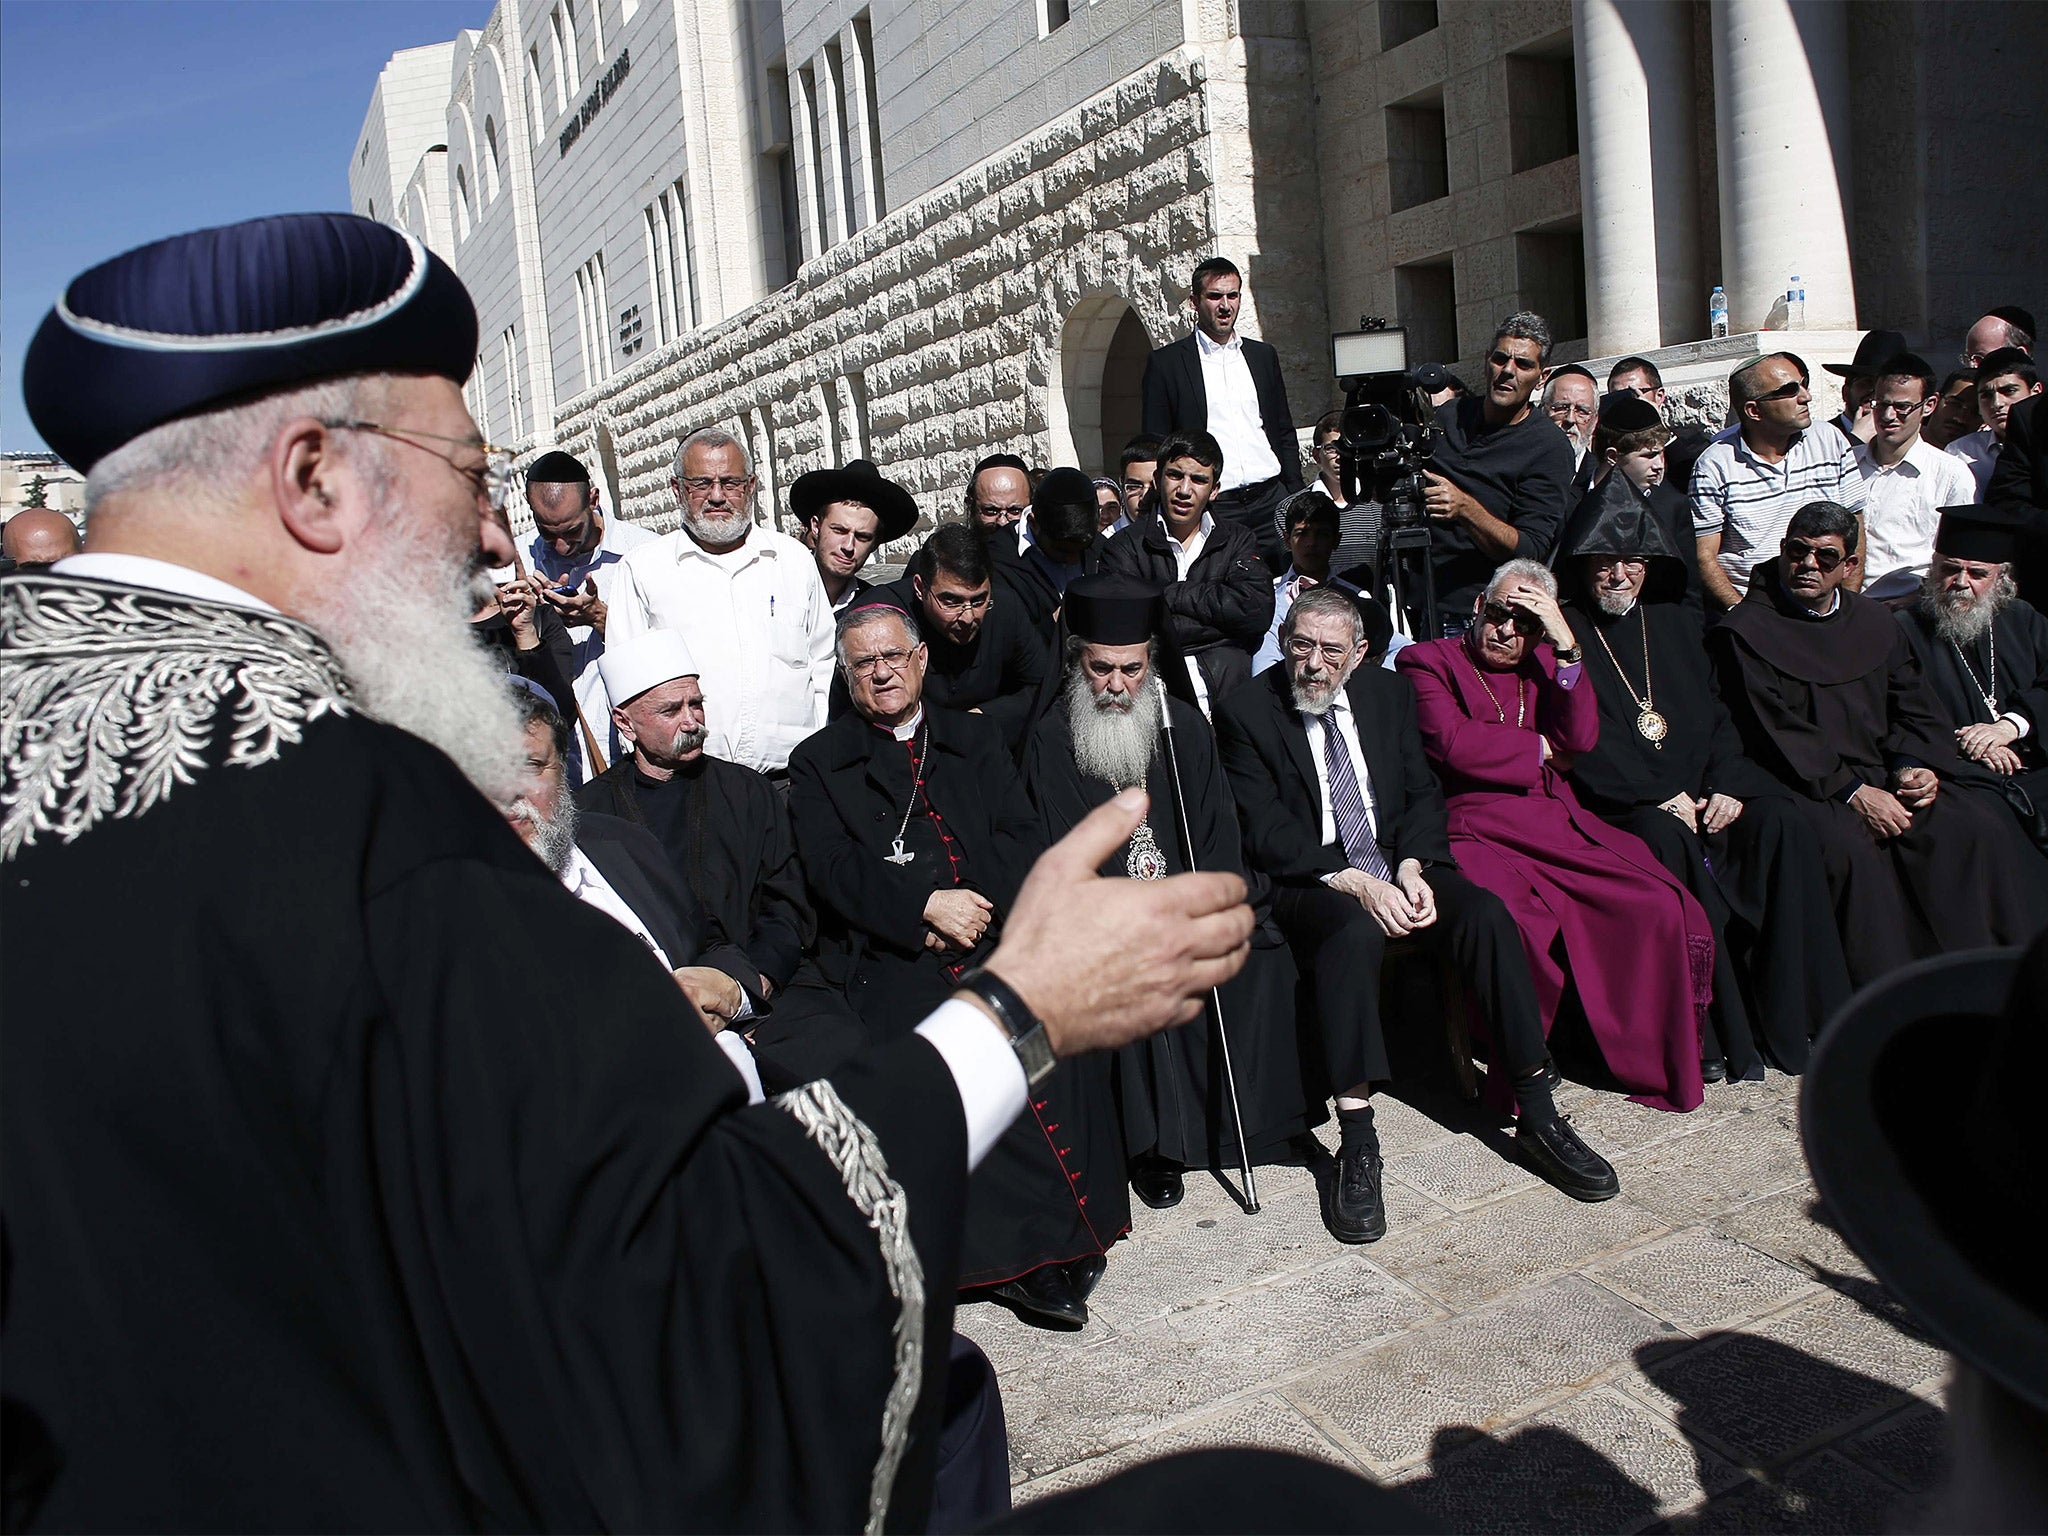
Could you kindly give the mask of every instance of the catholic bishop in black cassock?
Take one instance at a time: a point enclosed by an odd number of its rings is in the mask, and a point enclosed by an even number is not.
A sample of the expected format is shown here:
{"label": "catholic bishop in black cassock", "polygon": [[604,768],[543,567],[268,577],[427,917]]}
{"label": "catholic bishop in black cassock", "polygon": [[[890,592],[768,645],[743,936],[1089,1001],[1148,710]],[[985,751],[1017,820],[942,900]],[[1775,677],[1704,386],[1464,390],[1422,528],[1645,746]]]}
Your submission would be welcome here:
{"label": "catholic bishop in black cassock", "polygon": [[2048,752],[2044,752],[2041,731],[2048,726],[2048,618],[2018,595],[2011,576],[2021,537],[2021,519],[2005,509],[1964,506],[1943,509],[1929,572],[1916,599],[1896,615],[1954,731],[1959,751],[1981,769],[2010,805],[2029,838],[2048,847]]}
{"label": "catholic bishop in black cassock", "polygon": [[[1160,710],[1171,710],[1176,761],[1196,867],[1245,874],[1240,828],[1208,723],[1192,700],[1170,695],[1166,679],[1186,677],[1184,665],[1166,671],[1159,663],[1166,617],[1160,589],[1119,576],[1095,574],[1069,583],[1060,614],[1065,679],[1027,741],[1023,777],[1054,841],[1118,791],[1142,783],[1151,795],[1152,812],[1133,839],[1103,866],[1103,875],[1155,880],[1190,868],[1165,751]],[[1242,1166],[1212,1009],[1196,1022],[1123,1049],[1109,1063],[1134,1187],[1147,1204],[1163,1207],[1179,1203],[1183,1169]],[[1297,973],[1284,937],[1264,916],[1247,965],[1219,994],[1250,1155],[1275,1151],[1308,1124],[1293,1017]]]}
{"label": "catholic bishop in black cassock", "polygon": [[1903,631],[1887,609],[1846,588],[1854,515],[1823,501],[1796,512],[1776,558],[1759,566],[1748,596],[1707,633],[1723,693],[1749,756],[1787,785],[1817,833],[1851,981],[1860,986],[1914,958],[1948,950],[2026,943],[2048,920],[2048,862],[2015,830],[2005,807],[1954,750],[1952,731]]}
{"label": "catholic bishop in black cassock", "polygon": [[[863,601],[840,619],[839,655],[854,707],[805,741],[792,753],[790,802],[797,841],[822,926],[821,968],[842,984],[876,1040],[885,1041],[920,1018],[988,954],[1029,867],[1046,840],[999,731],[983,718],[924,706],[921,696],[926,654],[911,617],[893,604]],[[1109,1247],[1129,1230],[1129,1212],[1107,1080],[1092,1062],[1067,1062],[1033,1092],[1026,1115],[1021,1115],[970,1181],[959,1283],[964,1290],[989,1289],[1028,1321],[1061,1329],[1086,1325],[1085,1295],[1099,1279]]]}
{"label": "catholic bishop in black cassock", "polygon": [[1810,1036],[1848,998],[1851,989],[1822,868],[1820,841],[1784,786],[1750,760],[1714,687],[1696,612],[1684,605],[1686,557],[1671,544],[1662,519],[1624,475],[1611,472],[1583,504],[1555,561],[1573,633],[1581,637],[1586,675],[1599,701],[1598,743],[1575,758],[1570,778],[1581,805],[1643,840],[1707,911],[1716,938],[1713,998],[1701,1042],[1710,1077],[1760,1078],[1765,1058],[1789,1073],[1803,1070]]}

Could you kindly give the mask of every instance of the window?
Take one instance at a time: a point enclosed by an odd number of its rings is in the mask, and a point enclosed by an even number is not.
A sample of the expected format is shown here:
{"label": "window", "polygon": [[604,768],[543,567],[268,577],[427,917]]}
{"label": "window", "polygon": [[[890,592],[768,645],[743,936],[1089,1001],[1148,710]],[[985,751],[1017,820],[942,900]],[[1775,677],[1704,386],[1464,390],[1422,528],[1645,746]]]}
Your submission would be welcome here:
{"label": "window", "polygon": [[467,239],[470,233],[473,216],[468,182],[464,168],[458,165],[455,175],[457,195],[456,211],[458,241]]}
{"label": "window", "polygon": [[1390,210],[1396,212],[1444,197],[1449,193],[1447,145],[1441,85],[1422,97],[1385,109],[1385,124],[1391,195]]}
{"label": "window", "polygon": [[581,77],[574,22],[573,0],[563,0],[563,4],[554,11],[551,19],[561,72],[566,85],[567,99],[573,99],[580,91]]}
{"label": "window", "polygon": [[522,400],[517,362],[515,328],[507,327],[500,337],[508,422],[507,441],[516,441],[522,434]]}
{"label": "window", "polygon": [[539,47],[537,43],[529,49],[527,81],[531,132],[537,140],[545,131],[547,115],[544,104],[541,69],[539,59]]}
{"label": "window", "polygon": [[470,378],[464,389],[465,401],[481,436],[486,442],[493,441],[488,404],[488,393],[483,355],[478,352]]}
{"label": "window", "polygon": [[664,344],[695,328],[701,319],[694,240],[691,224],[686,179],[680,178],[643,212],[648,260],[658,339]]}
{"label": "window", "polygon": [[771,128],[779,128],[774,142],[763,144],[759,169],[760,211],[765,284],[770,290],[782,288],[795,278],[802,257],[801,218],[794,149],[790,138],[794,128],[788,74],[780,60],[767,67],[765,111]]}
{"label": "window", "polygon": [[376,213],[374,199],[369,199],[367,206],[367,216],[374,220],[376,217]]}
{"label": "window", "polygon": [[553,73],[555,110],[558,114],[566,109],[571,88],[567,73],[570,67],[561,10],[558,6],[551,14],[551,25],[553,40]]}
{"label": "window", "polygon": [[1435,29],[1440,24],[1436,0],[1379,0],[1380,43],[1382,51],[1388,51],[1413,38]]}
{"label": "window", "polygon": [[809,195],[811,215],[810,224],[813,242],[806,255],[821,254],[834,243],[828,231],[826,208],[826,172],[822,160],[824,141],[819,129],[816,104],[817,89],[813,69],[805,64],[797,70],[797,88],[792,100],[795,131],[800,135],[800,156],[807,164],[808,173],[804,190]]}
{"label": "window", "polygon": [[1071,12],[1070,0],[1039,0],[1040,37],[1046,36],[1064,25],[1070,20]]}
{"label": "window", "polygon": [[594,66],[602,64],[605,52],[603,17],[603,0],[590,0],[590,10],[594,47]]}
{"label": "window", "polygon": [[853,31],[858,52],[859,80],[865,111],[857,121],[864,126],[868,185],[870,190],[873,216],[877,218],[887,212],[888,205],[885,198],[872,30],[868,13],[863,11],[853,21]]}
{"label": "window", "polygon": [[603,382],[611,373],[609,334],[610,316],[603,255],[601,250],[576,270],[576,291],[578,330],[584,365],[584,388],[588,390]]}
{"label": "window", "polygon": [[502,172],[502,159],[494,120],[488,115],[484,123],[484,131],[487,153],[484,163],[484,199],[487,204],[497,196]]}
{"label": "window", "polygon": [[1406,330],[1410,363],[1415,366],[1432,362],[1448,364],[1459,358],[1454,272],[1450,255],[1394,268],[1396,317]]}
{"label": "window", "polygon": [[827,43],[823,51],[826,79],[822,89],[830,94],[821,102],[821,125],[826,131],[821,137],[829,136],[836,173],[836,190],[841,217],[839,233],[844,237],[857,232],[863,223],[855,193],[852,136],[853,118],[851,114],[842,50],[837,41]]}
{"label": "window", "polygon": [[366,139],[362,145],[359,159],[359,163],[366,165],[369,157],[370,147],[369,141]]}
{"label": "window", "polygon": [[1506,56],[1511,171],[1517,173],[1576,154],[1579,148],[1574,65],[1569,32],[1548,44]]}
{"label": "window", "polygon": [[1531,309],[1545,317],[1557,342],[1580,340],[1588,335],[1583,233],[1577,226],[1546,230],[1521,232],[1514,235],[1519,308]]}

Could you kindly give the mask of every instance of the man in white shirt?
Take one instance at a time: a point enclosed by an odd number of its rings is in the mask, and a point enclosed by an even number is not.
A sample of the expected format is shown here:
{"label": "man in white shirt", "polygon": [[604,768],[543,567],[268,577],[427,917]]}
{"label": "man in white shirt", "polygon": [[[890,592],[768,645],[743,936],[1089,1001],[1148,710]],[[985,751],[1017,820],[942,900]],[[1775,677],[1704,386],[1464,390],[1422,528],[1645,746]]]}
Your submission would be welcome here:
{"label": "man in white shirt", "polygon": [[526,471],[526,497],[536,528],[527,545],[527,563],[540,597],[552,605],[565,624],[574,650],[574,676],[570,679],[585,723],[597,735],[607,762],[585,765],[583,741],[572,731],[569,759],[571,778],[585,778],[604,769],[621,748],[610,722],[611,701],[606,696],[597,663],[603,653],[612,585],[617,565],[632,548],[655,541],[656,534],[618,518],[606,518],[587,468],[571,454],[557,450],[542,455]]}
{"label": "man in white shirt", "polygon": [[680,529],[629,553],[619,566],[611,617],[614,639],[631,639],[656,628],[681,633],[700,665],[705,694],[710,701],[708,752],[784,782],[790,750],[824,723],[833,666],[833,615],[812,555],[795,539],[754,523],[749,510],[755,482],[746,448],[727,432],[709,427],[690,434],[679,447],[671,485],[683,512]]}
{"label": "man in white shirt", "polygon": [[1544,411],[1571,441],[1574,457],[1574,484],[1579,485],[1598,415],[1598,391],[1592,374],[1579,364],[1567,364],[1553,371],[1544,397]]}
{"label": "man in white shirt", "polygon": [[1962,462],[1921,440],[1921,426],[1938,398],[1932,366],[1915,354],[1901,352],[1884,361],[1875,368],[1869,406],[1873,423],[1871,439],[1854,445],[1855,460],[1865,488],[1864,594],[1882,602],[1915,591],[1928,568],[1941,508],[1973,501],[1975,486]]}
{"label": "man in white shirt", "polygon": [[1234,263],[1214,256],[1196,266],[1189,289],[1197,326],[1191,335],[1154,351],[1148,359],[1141,386],[1144,432],[1162,440],[1176,433],[1206,431],[1223,449],[1225,471],[1213,507],[1218,518],[1249,526],[1273,572],[1284,568],[1285,555],[1272,519],[1281,497],[1304,484],[1277,351],[1265,342],[1240,336],[1236,329],[1242,302],[1242,278]]}
{"label": "man in white shirt", "polygon": [[1977,370],[1977,400],[1984,426],[1953,441],[1946,452],[1965,462],[1974,480],[1975,493],[1970,499],[1981,503],[1997,462],[2013,405],[2042,391],[2038,371],[2029,353],[2010,346],[1991,353]]}

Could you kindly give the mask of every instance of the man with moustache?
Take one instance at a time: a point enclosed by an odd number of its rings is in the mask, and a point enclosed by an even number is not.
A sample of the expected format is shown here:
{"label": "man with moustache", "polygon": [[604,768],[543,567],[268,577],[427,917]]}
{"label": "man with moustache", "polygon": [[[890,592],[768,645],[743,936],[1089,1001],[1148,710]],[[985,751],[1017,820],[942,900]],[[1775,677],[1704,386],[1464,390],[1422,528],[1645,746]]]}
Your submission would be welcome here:
{"label": "man with moustache", "polygon": [[1574,519],[1557,561],[1566,621],[1582,643],[1585,678],[1598,700],[1600,722],[1596,744],[1576,756],[1568,776],[1582,806],[1641,840],[1708,913],[1716,942],[1713,998],[1701,1038],[1706,1081],[1761,1079],[1765,1058],[1789,1073],[1804,1070],[1810,1036],[1849,996],[1848,975],[1832,920],[1818,841],[1783,786],[1744,756],[1732,722],[1714,691],[1697,618],[1681,598],[1694,563],[1679,552],[1645,492],[1619,473],[1609,475]]}
{"label": "man with moustache", "polygon": [[734,961],[733,972],[753,1000],[749,1033],[769,1089],[778,1092],[825,1075],[860,1048],[862,1033],[842,994],[822,978],[807,957],[817,934],[783,798],[762,773],[711,756],[705,749],[707,703],[698,663],[680,635],[657,629],[614,646],[601,661],[607,693],[618,700],[612,722],[628,751],[576,795],[579,808],[632,823],[652,834],[675,876],[689,889]]}
{"label": "man with moustache", "polygon": [[1195,1014],[1206,991],[1234,974],[1252,925],[1241,882],[1221,873],[1140,886],[1093,876],[1143,812],[1142,795],[1102,810],[1027,880],[984,978],[970,978],[923,1025],[781,1101],[753,1106],[668,973],[619,923],[574,900],[508,829],[496,806],[520,787],[523,731],[500,672],[467,632],[481,570],[509,563],[509,454],[481,441],[460,392],[476,356],[476,312],[453,272],[411,235],[351,214],[294,214],[177,236],[117,257],[70,282],[28,346],[22,395],[43,439],[89,477],[86,553],[0,583],[0,930],[38,965],[7,967],[0,1007],[8,1525],[29,1528],[857,1527],[924,1523],[965,1182],[1053,1056],[1109,1048]]}
{"label": "man with moustache", "polygon": [[1699,1029],[1711,992],[1713,937],[1706,913],[1642,842],[1582,808],[1565,777],[1577,758],[1595,748],[1600,730],[1598,699],[1586,681],[1580,641],[1558,606],[1555,576],[1533,561],[1504,564],[1475,602],[1475,622],[1465,636],[1409,645],[1396,656],[1396,670],[1413,684],[1422,745],[1444,784],[1451,851],[1468,877],[1504,901],[1520,934],[1547,1035],[1569,981],[1607,1067],[1635,1101],[1656,1108],[1689,1112],[1703,1099]]}
{"label": "man with moustache", "polygon": [[1852,982],[1859,987],[1916,958],[1950,950],[2027,942],[2048,918],[2048,862],[2014,829],[2004,806],[1957,751],[1954,732],[1903,631],[1884,606],[1861,597],[1850,578],[1858,528],[1854,512],[1832,503],[1815,501],[1790,519],[1778,558],[1759,566],[1748,596],[1707,633],[1720,687],[1750,757],[1786,785],[1820,837],[1824,865]]}
{"label": "man with moustache", "polygon": [[1567,364],[1552,371],[1545,389],[1543,403],[1544,413],[1570,440],[1574,457],[1571,498],[1575,502],[1590,486],[1594,472],[1587,464],[1599,410],[1599,394],[1593,375],[1580,364]]}
{"label": "man with moustache", "polygon": [[1510,912],[1456,863],[1442,797],[1418,732],[1412,691],[1402,679],[1367,662],[1365,614],[1345,592],[1322,586],[1300,594],[1283,629],[1285,659],[1219,708],[1216,721],[1222,758],[1238,805],[1249,863],[1274,883],[1274,914],[1314,995],[1316,1038],[1341,1127],[1338,1167],[1323,1214],[1327,1228],[1342,1243],[1368,1243],[1384,1235],[1383,1160],[1370,1095],[1392,1077],[1379,1008],[1381,971],[1388,946],[1404,942],[1449,958],[1469,983],[1493,1036],[1488,1084],[1500,1108],[1518,1111],[1516,1150],[1533,1169],[1576,1200],[1600,1201],[1619,1193],[1614,1171],[1557,1115],[1548,1081],[1543,1012]]}
{"label": "man with moustache", "polygon": [[[1180,787],[1195,868],[1245,872],[1237,814],[1219,766],[1212,734],[1182,685],[1175,697],[1160,664],[1167,619],[1159,588],[1112,575],[1093,575],[1070,584],[1062,614],[1065,659],[1059,696],[1033,729],[1024,759],[1024,780],[1050,838],[1059,838],[1122,788],[1144,785],[1155,810],[1102,868],[1104,876],[1155,880],[1190,867],[1162,741],[1162,710],[1171,710]],[[1117,1053],[1112,1072],[1132,1187],[1146,1205],[1161,1209],[1180,1203],[1185,1169],[1240,1167],[1240,1152],[1224,1095],[1221,1054],[1211,1014],[1185,1028]],[[1247,1148],[1275,1147],[1306,1126],[1293,1021],[1295,971],[1283,938],[1260,905],[1262,922],[1247,967],[1221,992]]]}
{"label": "man with moustache", "polygon": [[2048,754],[2043,753],[2040,731],[2048,722],[2048,619],[2018,595],[2011,573],[2022,525],[2018,517],[2002,509],[1961,505],[1942,508],[1930,567],[1916,601],[1895,615],[1952,727],[1957,751],[1988,774],[2037,841],[2048,836]]}

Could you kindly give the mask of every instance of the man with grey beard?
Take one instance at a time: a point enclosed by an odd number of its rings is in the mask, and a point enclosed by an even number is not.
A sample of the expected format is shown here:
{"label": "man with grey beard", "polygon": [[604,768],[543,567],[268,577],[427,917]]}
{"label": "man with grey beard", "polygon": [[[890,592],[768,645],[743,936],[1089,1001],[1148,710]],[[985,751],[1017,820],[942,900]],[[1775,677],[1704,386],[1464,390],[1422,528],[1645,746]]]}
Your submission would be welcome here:
{"label": "man with grey beard", "polygon": [[1932,560],[1916,601],[1897,613],[1928,680],[1948,714],[1961,755],[1982,770],[2037,841],[2048,841],[2048,754],[2043,751],[2040,731],[2048,721],[2048,618],[2018,596],[2011,569],[2023,525],[2010,511],[1971,505],[1943,508]]}
{"label": "man with grey beard", "polygon": [[[1168,619],[1160,588],[1116,575],[1092,575],[1069,583],[1062,607],[1065,665],[1058,701],[1027,738],[1024,781],[1050,837],[1056,840],[1122,788],[1146,785],[1155,808],[1129,841],[1102,866],[1102,874],[1154,880],[1189,868],[1162,746],[1162,710],[1171,710],[1183,800],[1197,868],[1243,873],[1243,850],[1237,819],[1208,724],[1190,697],[1169,697],[1163,678],[1186,679],[1185,665],[1160,666]],[[1111,1070],[1131,1183],[1141,1201],[1155,1208],[1171,1207],[1184,1196],[1183,1170],[1240,1166],[1239,1147],[1224,1101],[1213,1012],[1185,1028],[1117,1052]],[[1254,1158],[1307,1127],[1293,1023],[1294,965],[1261,891],[1254,899],[1261,918],[1247,966],[1220,993],[1247,1141]]]}

